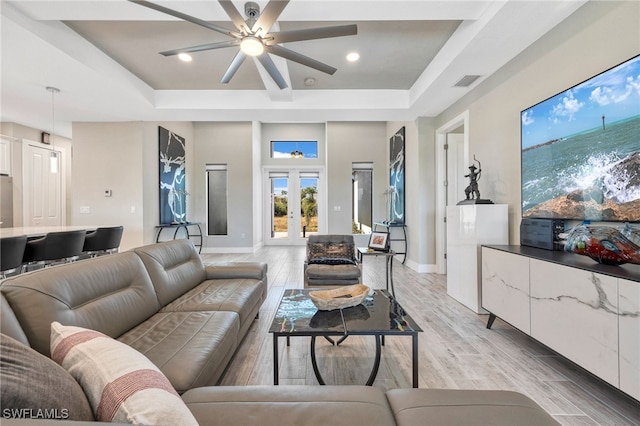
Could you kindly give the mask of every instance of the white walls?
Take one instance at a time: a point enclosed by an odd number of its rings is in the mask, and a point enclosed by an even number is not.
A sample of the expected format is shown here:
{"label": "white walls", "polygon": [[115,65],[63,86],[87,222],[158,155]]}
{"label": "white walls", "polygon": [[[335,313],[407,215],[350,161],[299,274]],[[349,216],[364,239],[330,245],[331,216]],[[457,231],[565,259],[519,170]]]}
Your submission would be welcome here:
{"label": "white walls", "polygon": [[[405,126],[405,212],[406,216],[408,252],[406,265],[419,272],[435,272],[435,174],[431,172],[435,169],[434,144],[434,129],[431,118],[421,118],[414,122],[387,122],[386,126],[387,144],[387,178],[386,185],[389,186],[388,165],[389,150],[388,141],[401,127]],[[397,238],[400,230],[393,230],[393,238]]]}
{"label": "white walls", "polygon": [[[261,127],[261,139],[262,143],[261,147],[262,161],[262,165],[283,165],[289,167],[296,165],[301,165],[324,166],[326,162],[325,150],[326,144],[326,136],[325,123],[263,123]],[[270,142],[275,140],[284,141],[318,141],[318,159],[313,159],[307,158],[291,160],[290,158],[278,159],[274,159],[270,158]]]}
{"label": "white walls", "polygon": [[[185,138],[187,170],[193,168],[193,131],[191,122],[169,122],[165,123],[145,122],[119,122],[115,123],[73,123],[73,154],[72,213],[71,224],[76,225],[103,226],[123,225],[125,229],[120,249],[124,250],[153,242],[156,234],[155,226],[159,223],[159,194],[158,127],[161,126]],[[188,219],[191,220],[192,202],[188,196],[187,205]],[[193,193],[190,173],[187,173],[187,191]],[[88,207],[91,213],[80,213],[80,207]],[[104,197],[107,189],[112,191],[111,197]]]}
{"label": "white walls", "polygon": [[252,152],[253,188],[252,190],[255,195],[253,198],[253,244],[254,250],[264,244],[263,225],[262,215],[263,209],[263,197],[257,196],[261,193],[263,186],[261,161],[261,148],[262,124],[255,120],[252,124]]}
{"label": "white walls", "polygon": [[[144,213],[142,184],[144,167],[142,146],[143,128],[142,123],[130,123],[73,123],[74,145],[73,151],[72,214],[72,225],[107,226],[123,225],[125,230],[121,244],[121,251],[144,244],[143,211]],[[112,192],[112,197],[105,197],[103,192],[109,188]],[[81,208],[88,208],[90,213],[80,213]]]}
{"label": "white walls", "polygon": [[436,118],[436,128],[441,126],[468,108],[470,116],[469,128],[470,158],[475,154],[482,162],[483,172],[480,188],[483,198],[488,198],[497,203],[509,204],[510,243],[519,244],[520,202],[520,111],[640,53],[640,3],[635,1],[617,2],[602,2],[589,2],[454,105]]}
{"label": "white walls", "polygon": [[[352,162],[374,162],[373,181],[373,221],[385,220],[385,205],[384,192],[389,184],[388,141],[385,122],[329,122],[327,126],[327,177],[328,199],[328,233],[341,234],[351,234],[352,220]],[[335,207],[339,207],[340,211],[336,211]]]}
{"label": "white walls", "polygon": [[[155,238],[155,227],[158,223],[158,126],[164,127],[186,138],[187,162],[188,219],[201,224],[206,235],[206,193],[205,164],[228,164],[228,193],[229,231],[227,236],[205,236],[203,251],[250,251],[262,243],[261,218],[262,211],[261,166],[271,160],[259,157],[268,151],[268,141],[275,139],[317,140],[324,155],[319,160],[308,160],[323,165],[327,159],[328,201],[328,233],[351,233],[351,162],[374,161],[374,219],[383,220],[385,209],[383,192],[388,185],[388,140],[385,123],[360,123],[263,124],[248,122],[177,122],[155,123],[74,123],[73,194],[73,214],[71,223],[75,225],[104,225],[121,224],[125,226],[122,249],[152,243]],[[81,206],[90,208],[90,214],[79,214]],[[112,189],[112,197],[104,197],[104,189]],[[335,205],[342,207],[340,212],[332,211]]]}
{"label": "white walls", "polygon": [[[194,167],[188,173],[195,181],[195,210],[193,220],[201,223],[206,240],[202,250],[211,252],[232,250],[251,251],[254,245],[254,199],[261,196],[253,192],[258,185],[254,185],[255,175],[253,126],[252,122],[196,122],[194,126],[195,149],[194,154]],[[228,236],[206,236],[206,193],[205,164],[226,164],[228,168]]]}
{"label": "white walls", "polygon": [[436,238],[436,212],[437,206],[436,201],[437,189],[436,172],[436,150],[435,129],[433,118],[422,117],[417,120],[417,154],[419,167],[417,171],[414,192],[417,199],[417,235],[411,238],[410,249],[416,251],[416,256],[410,256],[411,262],[415,261],[418,265],[408,264],[420,272],[435,272],[437,263],[435,246]]}

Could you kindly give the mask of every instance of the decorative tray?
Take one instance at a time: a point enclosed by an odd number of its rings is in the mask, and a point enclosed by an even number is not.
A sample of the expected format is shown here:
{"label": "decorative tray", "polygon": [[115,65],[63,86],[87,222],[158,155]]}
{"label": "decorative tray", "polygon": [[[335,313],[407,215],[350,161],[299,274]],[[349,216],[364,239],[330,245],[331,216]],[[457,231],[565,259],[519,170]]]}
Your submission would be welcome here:
{"label": "decorative tray", "polygon": [[327,311],[352,307],[358,305],[366,298],[370,291],[368,286],[361,284],[357,284],[353,285],[326,290],[309,291],[309,296],[318,309]]}

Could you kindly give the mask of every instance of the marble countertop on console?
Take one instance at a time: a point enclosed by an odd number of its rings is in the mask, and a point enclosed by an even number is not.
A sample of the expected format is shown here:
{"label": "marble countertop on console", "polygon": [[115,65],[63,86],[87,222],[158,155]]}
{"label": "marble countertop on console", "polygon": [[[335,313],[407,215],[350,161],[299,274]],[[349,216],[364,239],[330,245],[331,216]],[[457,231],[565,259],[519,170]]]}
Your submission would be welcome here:
{"label": "marble countertop on console", "polygon": [[587,256],[561,251],[554,251],[519,245],[484,245],[487,247],[515,254],[563,265],[624,279],[640,283],[640,265],[632,264],[625,264],[618,266],[600,264],[593,260]]}

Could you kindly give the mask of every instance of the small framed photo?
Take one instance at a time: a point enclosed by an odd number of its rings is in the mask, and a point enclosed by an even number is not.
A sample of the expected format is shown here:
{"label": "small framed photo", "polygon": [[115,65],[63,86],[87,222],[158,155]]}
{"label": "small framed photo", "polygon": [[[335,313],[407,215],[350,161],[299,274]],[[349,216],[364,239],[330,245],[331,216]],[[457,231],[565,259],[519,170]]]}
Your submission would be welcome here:
{"label": "small framed photo", "polygon": [[380,251],[389,251],[389,232],[377,232],[375,231],[371,233],[369,244],[369,248]]}

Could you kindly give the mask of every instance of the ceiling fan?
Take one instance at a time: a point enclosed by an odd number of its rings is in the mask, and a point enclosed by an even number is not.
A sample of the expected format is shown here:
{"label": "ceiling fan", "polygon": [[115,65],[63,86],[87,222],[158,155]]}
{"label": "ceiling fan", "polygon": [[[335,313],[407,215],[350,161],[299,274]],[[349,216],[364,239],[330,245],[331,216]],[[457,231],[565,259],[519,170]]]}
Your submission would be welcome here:
{"label": "ceiling fan", "polygon": [[269,0],[261,14],[259,5],[254,2],[245,2],[245,12],[248,18],[245,20],[230,0],[218,0],[237,30],[231,30],[159,5],[143,0],[128,0],[134,3],[156,10],[229,36],[231,39],[227,41],[211,43],[160,52],[163,56],[169,56],[193,52],[238,46],[241,47],[220,81],[228,84],[247,56],[255,56],[281,90],[286,88],[287,84],[269,54],[275,55],[301,64],[332,75],[336,72],[336,68],[291,50],[279,44],[281,43],[355,35],[357,34],[357,24],[275,32],[269,32],[271,28],[289,2],[289,0]]}

